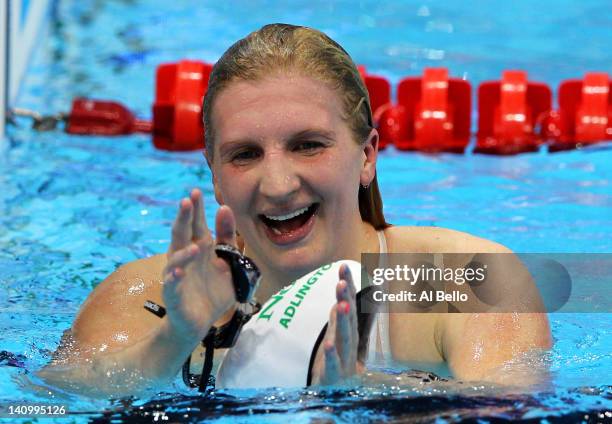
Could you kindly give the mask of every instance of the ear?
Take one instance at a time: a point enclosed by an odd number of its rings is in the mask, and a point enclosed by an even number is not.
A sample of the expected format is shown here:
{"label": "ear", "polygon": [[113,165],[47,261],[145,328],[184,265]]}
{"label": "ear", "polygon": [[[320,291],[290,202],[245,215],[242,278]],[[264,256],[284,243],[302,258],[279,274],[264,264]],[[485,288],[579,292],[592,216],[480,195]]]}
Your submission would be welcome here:
{"label": "ear", "polygon": [[213,185],[215,197],[216,200],[219,205],[223,205],[224,204],[223,199],[221,192],[219,183],[214,170],[212,161],[211,161],[207,150],[204,150],[203,154],[211,171],[213,181]]}
{"label": "ear", "polygon": [[376,129],[372,129],[366,141],[363,145],[363,159],[364,159],[360,176],[360,184],[367,187],[373,180],[375,176],[379,136]]}

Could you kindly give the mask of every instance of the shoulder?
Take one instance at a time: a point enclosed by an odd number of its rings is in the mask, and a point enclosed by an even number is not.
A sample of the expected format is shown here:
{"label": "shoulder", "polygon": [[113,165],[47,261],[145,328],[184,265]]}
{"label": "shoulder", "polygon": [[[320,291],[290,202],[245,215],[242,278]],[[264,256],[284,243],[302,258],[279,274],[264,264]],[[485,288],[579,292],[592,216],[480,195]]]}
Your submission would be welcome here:
{"label": "shoulder", "polygon": [[391,226],[384,230],[390,254],[391,253],[502,253],[512,253],[508,248],[496,242],[475,236],[468,233],[440,227],[400,226]]}
{"label": "shoulder", "polygon": [[127,345],[142,337],[157,324],[158,318],[151,314],[146,313],[143,306],[145,300],[151,300],[158,303],[162,303],[161,274],[166,262],[166,255],[157,255],[152,257],[141,259],[122,265],[97,286],[82,305],[72,327],[72,335],[78,343],[93,347],[103,345],[110,347]]}
{"label": "shoulder", "polygon": [[94,306],[99,307],[109,304],[114,304],[117,298],[126,296],[129,298],[135,297],[140,294],[149,293],[154,290],[159,283],[161,278],[161,273],[166,262],[165,255],[157,255],[150,257],[137,260],[122,265],[113,272],[94,289],[90,294],[82,306],[79,315],[86,310],[90,309]]}

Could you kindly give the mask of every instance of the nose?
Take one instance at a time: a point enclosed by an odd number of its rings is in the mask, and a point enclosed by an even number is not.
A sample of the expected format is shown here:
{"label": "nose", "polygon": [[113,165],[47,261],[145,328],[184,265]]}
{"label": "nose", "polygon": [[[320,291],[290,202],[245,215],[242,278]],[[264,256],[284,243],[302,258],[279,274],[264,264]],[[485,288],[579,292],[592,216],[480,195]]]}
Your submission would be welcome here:
{"label": "nose", "polygon": [[275,203],[290,200],[292,196],[300,190],[301,181],[294,162],[281,153],[272,153],[265,156],[262,171],[262,175],[260,180],[259,189],[260,193]]}

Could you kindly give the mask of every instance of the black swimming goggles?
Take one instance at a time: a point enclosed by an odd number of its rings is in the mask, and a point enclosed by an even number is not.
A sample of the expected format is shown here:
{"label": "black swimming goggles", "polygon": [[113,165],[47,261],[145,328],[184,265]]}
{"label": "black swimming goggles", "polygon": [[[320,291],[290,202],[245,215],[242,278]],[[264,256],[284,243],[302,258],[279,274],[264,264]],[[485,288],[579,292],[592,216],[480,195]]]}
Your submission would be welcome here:
{"label": "black swimming goggles", "polygon": [[[185,384],[191,387],[198,387],[200,392],[204,392],[210,386],[214,387],[214,378],[210,375],[212,370],[214,349],[219,348],[229,348],[234,346],[242,327],[252,316],[258,312],[261,306],[254,299],[254,295],[259,285],[261,278],[261,274],[254,262],[249,258],[241,254],[241,252],[233,246],[226,244],[219,244],[215,246],[216,255],[225,260],[230,268],[236,298],[239,304],[230,321],[218,328],[213,326],[202,341],[206,351],[202,374],[198,376],[190,373],[191,354],[183,365],[182,374]],[[148,300],[144,304],[145,309],[161,318],[165,317],[166,311],[164,307]]]}

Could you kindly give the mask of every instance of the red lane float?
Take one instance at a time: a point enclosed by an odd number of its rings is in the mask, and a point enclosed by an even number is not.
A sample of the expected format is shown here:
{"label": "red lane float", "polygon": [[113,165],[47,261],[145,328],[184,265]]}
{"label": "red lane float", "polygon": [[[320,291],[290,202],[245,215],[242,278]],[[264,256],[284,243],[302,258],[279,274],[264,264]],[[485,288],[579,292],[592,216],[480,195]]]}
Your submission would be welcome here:
{"label": "red lane float", "polygon": [[401,140],[408,140],[410,135],[408,122],[409,118],[405,107],[400,105],[395,106],[391,103],[389,103],[378,109],[376,114],[374,114],[374,120],[379,133],[379,146],[385,147],[388,145],[395,145],[397,149],[398,146],[406,144]]}
{"label": "red lane float", "polygon": [[[377,117],[385,110],[391,106],[391,86],[389,82],[386,78],[368,73],[364,65],[359,65],[358,69],[362,79],[367,89],[370,102],[371,109],[375,122],[378,122]],[[390,143],[388,137],[379,136],[379,149],[382,150]]]}
{"label": "red lane float", "polygon": [[[553,110],[551,89],[545,84],[529,81],[524,71],[504,71],[501,81],[484,82],[478,86],[478,128],[475,153],[503,155],[534,151],[547,140],[551,151],[562,150],[612,139],[612,83],[606,73],[587,73],[583,80],[566,80],[559,85],[559,110]],[[379,132],[381,149],[392,143],[398,150],[416,150],[430,152],[464,152],[470,140],[471,102],[471,88],[469,81],[450,77],[446,68],[427,68],[421,77],[406,77],[399,82],[397,90],[397,104],[393,104],[391,97],[391,85],[386,78],[368,73],[363,65],[358,68],[368,92],[375,125]],[[177,63],[163,64],[157,68],[155,99],[152,109],[152,121],[139,120],[124,106],[116,102],[78,98],[74,100],[71,111],[67,116],[66,132],[73,134],[122,135],[137,132],[152,132],[154,145],[158,148],[168,150],[196,150],[204,148],[204,129],[202,119],[202,104],[213,65],[197,61],[184,60]]]}
{"label": "red lane float", "polygon": [[197,61],[182,60],[177,64],[163,64],[158,67],[156,77],[156,83],[155,102],[153,106],[153,142],[156,147],[164,150],[181,151],[204,149],[204,129],[202,119],[202,103],[208,84],[209,77],[212,70],[212,65]]}
{"label": "red lane float", "polygon": [[154,146],[160,149],[174,151],[190,151],[204,148],[204,129],[202,119],[202,103],[207,87],[212,65],[197,61],[184,60],[177,63],[163,64],[157,67],[155,101],[152,107],[152,122],[135,118],[131,111],[121,104],[116,102],[79,98],[75,99],[67,119],[66,132],[71,134],[94,135],[123,135],[138,132],[152,132]]}
{"label": "red lane float", "polygon": [[528,81],[526,71],[504,71],[501,81],[483,82],[478,88],[478,126],[477,141],[474,152],[478,153],[504,155],[515,154],[525,152],[537,151],[543,139],[536,132],[536,124],[540,123],[551,109],[552,95],[550,88],[545,84]]}
{"label": "red lane float", "polygon": [[587,73],[583,80],[572,79],[562,82],[559,87],[558,96],[559,110],[551,112],[543,128],[543,135],[550,140],[549,151],[556,151],[566,150],[607,140],[612,140],[612,84],[607,73]]}
{"label": "red lane float", "polygon": [[151,132],[152,124],[150,121],[142,120],[137,119],[130,110],[120,103],[109,101],[95,100],[83,98],[77,98],[73,100],[71,110],[68,115],[65,130],[68,134],[85,135],[101,135],[106,136],[131,134],[135,132]]}
{"label": "red lane float", "polygon": [[400,150],[420,150],[430,152],[444,151],[449,152],[462,153],[469,142],[470,133],[471,91],[470,85],[467,81],[456,78],[449,78],[447,69],[441,68],[426,68],[423,77],[411,77],[402,79],[398,86],[398,106],[389,106],[379,115],[378,126],[381,133],[381,138],[387,138]]}

